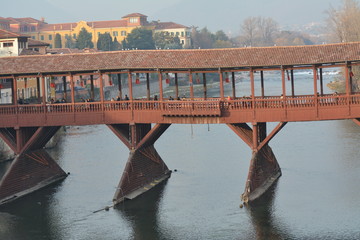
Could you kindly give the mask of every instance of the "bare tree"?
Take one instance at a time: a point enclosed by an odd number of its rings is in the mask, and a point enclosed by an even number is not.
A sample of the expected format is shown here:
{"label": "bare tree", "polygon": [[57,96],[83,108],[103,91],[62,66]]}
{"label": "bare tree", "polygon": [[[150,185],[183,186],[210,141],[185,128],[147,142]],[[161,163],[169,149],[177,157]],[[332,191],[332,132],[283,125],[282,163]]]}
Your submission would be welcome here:
{"label": "bare tree", "polygon": [[241,26],[241,30],[242,34],[241,38],[243,43],[248,46],[269,46],[274,44],[273,40],[273,36],[278,30],[278,23],[271,18],[255,17],[250,17],[246,18]]}
{"label": "bare tree", "polygon": [[259,39],[262,46],[270,46],[274,44],[273,39],[273,37],[274,33],[278,31],[278,25],[276,21],[275,21],[271,18],[263,18],[259,17],[257,23],[258,21],[258,32],[260,39]]}
{"label": "bare tree", "polygon": [[257,36],[258,18],[256,17],[250,17],[246,18],[241,26],[242,34],[244,39],[244,43],[248,46],[254,46],[255,41]]}
{"label": "bare tree", "polygon": [[339,10],[332,7],[327,11],[328,17],[328,23],[330,31],[330,35],[333,42],[345,42],[360,41],[360,8],[357,0],[343,0],[342,6]]}

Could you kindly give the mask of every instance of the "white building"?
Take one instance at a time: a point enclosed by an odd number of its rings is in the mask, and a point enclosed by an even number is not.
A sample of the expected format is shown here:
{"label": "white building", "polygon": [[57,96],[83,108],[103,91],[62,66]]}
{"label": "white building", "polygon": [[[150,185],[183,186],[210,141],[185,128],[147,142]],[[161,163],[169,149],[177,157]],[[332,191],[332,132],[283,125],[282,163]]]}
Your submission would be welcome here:
{"label": "white building", "polygon": [[27,49],[28,47],[28,43],[27,41],[29,37],[15,33],[5,30],[0,29],[0,57],[15,56],[19,56],[21,53],[23,49]]}

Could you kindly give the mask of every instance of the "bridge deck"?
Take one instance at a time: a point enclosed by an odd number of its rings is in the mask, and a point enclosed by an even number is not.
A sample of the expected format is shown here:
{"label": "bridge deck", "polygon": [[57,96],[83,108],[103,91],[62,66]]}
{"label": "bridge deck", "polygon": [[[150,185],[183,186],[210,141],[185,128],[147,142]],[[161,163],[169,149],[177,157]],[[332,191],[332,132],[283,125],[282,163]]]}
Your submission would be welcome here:
{"label": "bridge deck", "polygon": [[33,105],[27,104],[15,106],[0,106],[0,112],[1,118],[0,127],[31,126],[85,125],[98,124],[133,123],[190,123],[194,124],[213,123],[266,122],[276,122],[309,121],[343,119],[351,119],[360,117],[360,94],[354,94],[349,97],[345,95],[336,95],[332,94],[316,97],[309,95],[282,98],[278,97],[269,97],[252,99],[244,98],[223,101],[219,98],[190,100],[186,99],[178,101],[171,100],[155,101],[140,100],[126,101],[115,101],[84,103],[64,103],[43,105],[39,104]]}

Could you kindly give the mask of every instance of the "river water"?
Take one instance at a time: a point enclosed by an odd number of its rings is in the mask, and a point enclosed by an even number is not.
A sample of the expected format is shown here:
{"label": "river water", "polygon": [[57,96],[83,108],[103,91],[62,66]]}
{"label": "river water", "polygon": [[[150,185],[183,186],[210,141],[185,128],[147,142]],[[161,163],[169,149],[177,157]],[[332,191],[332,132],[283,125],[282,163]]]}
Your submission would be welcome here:
{"label": "river water", "polygon": [[[250,206],[240,208],[240,196],[244,188],[252,152],[247,145],[225,125],[172,125],[154,145],[170,169],[176,170],[168,181],[151,191],[134,200],[120,204],[117,208],[104,211],[94,212],[112,204],[112,199],[129,154],[128,150],[106,126],[83,126],[67,128],[57,146],[48,151],[64,170],[71,173],[64,181],[33,194],[0,209],[0,239],[84,239],[280,239],[360,239],[360,128],[351,121],[326,121],[320,122],[288,123],[282,131],[269,143],[282,169],[282,177],[266,196]],[[295,86],[300,90],[313,86],[311,78],[307,76]],[[281,81],[267,81],[269,89],[277,89]],[[331,81],[330,75],[325,81]],[[270,129],[276,124],[269,124]]]}

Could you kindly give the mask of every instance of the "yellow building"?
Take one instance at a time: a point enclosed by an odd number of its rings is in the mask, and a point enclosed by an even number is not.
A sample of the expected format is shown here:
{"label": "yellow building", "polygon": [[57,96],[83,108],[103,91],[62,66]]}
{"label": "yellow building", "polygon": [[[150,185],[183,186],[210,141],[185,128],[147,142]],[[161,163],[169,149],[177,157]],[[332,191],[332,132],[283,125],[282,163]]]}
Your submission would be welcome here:
{"label": "yellow building", "polygon": [[91,22],[81,21],[74,23],[65,23],[49,24],[44,21],[44,19],[38,20],[31,18],[1,18],[1,24],[5,28],[7,25],[6,21],[8,21],[9,27],[13,32],[23,33],[31,37],[32,39],[41,41],[50,44],[50,48],[53,48],[55,44],[55,38],[56,34],[61,34],[61,39],[62,47],[65,48],[66,39],[71,38],[75,41],[82,28],[85,28],[88,32],[92,34],[92,40],[95,47],[96,45],[100,34],[108,33],[112,36],[113,40],[116,38],[119,43],[126,38],[126,37],[134,28],[143,27],[156,31],[166,31],[179,37],[184,48],[190,46],[190,30],[188,27],[178,24],[170,22],[160,22],[156,21],[152,22],[147,22],[147,16],[139,13],[135,13],[124,16],[121,20],[99,21],[95,21]]}

